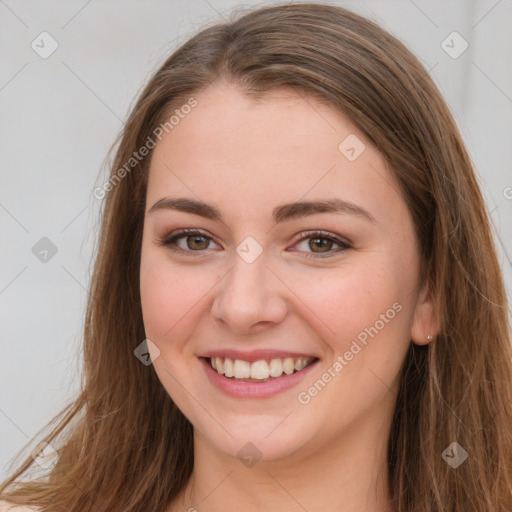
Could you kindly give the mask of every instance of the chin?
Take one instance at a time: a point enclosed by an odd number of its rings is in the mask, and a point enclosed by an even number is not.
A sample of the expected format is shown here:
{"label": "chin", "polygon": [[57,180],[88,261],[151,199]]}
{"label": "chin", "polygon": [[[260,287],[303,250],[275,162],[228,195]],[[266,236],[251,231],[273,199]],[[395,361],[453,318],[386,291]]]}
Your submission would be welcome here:
{"label": "chin", "polygon": [[250,465],[247,461],[269,462],[276,461],[290,457],[297,453],[302,453],[310,438],[314,439],[314,433],[309,434],[304,422],[293,424],[293,413],[285,420],[287,414],[280,416],[269,416],[265,417],[249,415],[237,420],[233,418],[231,421],[223,423],[225,430],[216,427],[208,430],[201,429],[201,436],[217,450],[236,458],[249,467]]}

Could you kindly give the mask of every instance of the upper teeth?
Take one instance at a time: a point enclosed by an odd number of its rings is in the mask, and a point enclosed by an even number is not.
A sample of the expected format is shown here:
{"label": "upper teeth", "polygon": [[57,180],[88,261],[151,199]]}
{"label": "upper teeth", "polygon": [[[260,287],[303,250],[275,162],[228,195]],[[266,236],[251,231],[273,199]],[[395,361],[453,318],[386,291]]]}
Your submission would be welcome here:
{"label": "upper teeth", "polygon": [[314,358],[294,358],[288,357],[283,359],[259,360],[251,363],[243,360],[218,357],[210,357],[210,363],[212,368],[222,375],[242,379],[248,378],[257,379],[266,379],[270,377],[277,377],[281,376],[283,372],[289,375],[304,368],[314,361]]}

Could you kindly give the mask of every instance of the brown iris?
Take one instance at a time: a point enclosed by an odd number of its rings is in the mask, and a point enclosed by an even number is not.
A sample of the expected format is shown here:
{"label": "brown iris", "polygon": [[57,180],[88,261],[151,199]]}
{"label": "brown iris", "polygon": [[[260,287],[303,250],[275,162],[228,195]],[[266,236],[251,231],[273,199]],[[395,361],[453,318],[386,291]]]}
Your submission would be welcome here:
{"label": "brown iris", "polygon": [[[189,249],[196,250],[206,249],[209,243],[209,239],[207,237],[200,235],[191,235],[187,237],[187,246]],[[190,245],[189,240],[193,238],[193,244],[197,243],[202,246],[198,247],[194,247]],[[201,243],[202,240],[202,245]]]}
{"label": "brown iris", "polygon": [[313,250],[313,244],[319,243],[318,244],[318,245],[321,250],[315,252],[327,252],[331,249],[332,245],[332,241],[324,238],[312,238],[309,243],[309,247]]}

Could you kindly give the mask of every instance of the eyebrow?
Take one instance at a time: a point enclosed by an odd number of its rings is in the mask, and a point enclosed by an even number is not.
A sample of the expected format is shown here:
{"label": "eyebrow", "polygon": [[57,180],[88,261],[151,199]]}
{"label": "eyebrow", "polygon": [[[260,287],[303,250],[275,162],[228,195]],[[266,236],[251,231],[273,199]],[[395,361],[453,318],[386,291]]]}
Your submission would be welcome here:
{"label": "eyebrow", "polygon": [[[375,219],[366,209],[351,202],[335,198],[332,199],[317,201],[304,201],[285,204],[275,207],[272,212],[272,218],[275,223],[281,223],[293,219],[321,213],[329,213],[346,214],[359,216],[373,223],[377,223]],[[222,215],[219,209],[205,202],[185,197],[177,198],[172,198],[164,197],[156,202],[148,211],[150,214],[156,211],[169,209],[197,215],[211,220],[224,222]]]}

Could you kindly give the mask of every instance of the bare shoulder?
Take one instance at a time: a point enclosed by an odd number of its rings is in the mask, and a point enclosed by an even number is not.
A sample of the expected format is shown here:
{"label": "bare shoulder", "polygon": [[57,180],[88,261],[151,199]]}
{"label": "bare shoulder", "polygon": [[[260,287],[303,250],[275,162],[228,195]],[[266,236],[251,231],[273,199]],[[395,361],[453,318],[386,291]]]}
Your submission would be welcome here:
{"label": "bare shoulder", "polygon": [[39,510],[36,508],[32,508],[25,506],[13,504],[9,502],[2,500],[0,500],[0,512],[36,512]]}

